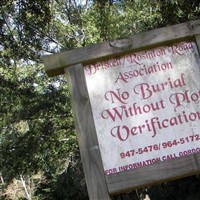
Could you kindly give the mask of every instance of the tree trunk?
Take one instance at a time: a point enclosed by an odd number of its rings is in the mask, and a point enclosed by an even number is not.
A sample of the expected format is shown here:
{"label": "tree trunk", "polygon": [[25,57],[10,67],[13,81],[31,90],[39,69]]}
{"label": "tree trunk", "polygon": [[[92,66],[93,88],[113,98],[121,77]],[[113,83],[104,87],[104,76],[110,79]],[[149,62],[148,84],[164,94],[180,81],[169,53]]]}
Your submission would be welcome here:
{"label": "tree trunk", "polygon": [[20,178],[25,191],[27,199],[30,200],[31,200],[31,196],[28,191],[26,185],[26,184],[24,180],[22,175],[20,175]]}

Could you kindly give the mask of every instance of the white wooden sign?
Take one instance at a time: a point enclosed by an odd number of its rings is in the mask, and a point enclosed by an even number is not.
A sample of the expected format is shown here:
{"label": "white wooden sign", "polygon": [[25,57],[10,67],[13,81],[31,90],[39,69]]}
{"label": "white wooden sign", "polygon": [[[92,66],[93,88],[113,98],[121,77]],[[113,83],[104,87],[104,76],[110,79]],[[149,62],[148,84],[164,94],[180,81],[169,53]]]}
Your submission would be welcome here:
{"label": "white wooden sign", "polygon": [[165,46],[149,50],[128,54],[124,56],[85,66],[84,71],[94,119],[105,175],[113,174],[136,168],[153,164],[153,163],[172,159],[195,153],[200,152],[200,108],[199,104],[200,98],[200,70],[199,66],[200,62],[196,44],[193,42],[189,41],[175,44],[171,46]]}
{"label": "white wooden sign", "polygon": [[199,144],[200,134],[199,120],[200,116],[199,106],[200,92],[199,82],[200,74],[200,64],[198,50],[200,50],[200,20],[196,20],[141,33],[123,39],[108,41],[44,57],[45,70],[50,77],[66,73],[68,80],[68,85],[72,100],[72,105],[81,157],[90,199],[110,199],[111,195],[126,191],[172,180],[200,173],[200,148]]}

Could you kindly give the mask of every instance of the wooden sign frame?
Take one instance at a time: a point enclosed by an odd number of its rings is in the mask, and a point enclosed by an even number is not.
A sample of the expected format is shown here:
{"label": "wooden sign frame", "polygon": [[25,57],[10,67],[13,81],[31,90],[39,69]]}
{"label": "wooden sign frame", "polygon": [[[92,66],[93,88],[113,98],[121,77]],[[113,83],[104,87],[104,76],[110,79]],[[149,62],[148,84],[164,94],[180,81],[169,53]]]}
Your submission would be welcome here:
{"label": "wooden sign frame", "polygon": [[93,116],[84,73],[84,65],[95,62],[124,55],[130,52],[136,52],[179,42],[189,40],[193,40],[200,51],[200,20],[175,25],[150,31],[144,33],[140,33],[128,38],[114,41],[110,41],[99,44],[81,48],[45,57],[44,59],[45,69],[49,76],[53,76],[66,73],[68,78],[69,87],[72,97],[72,105],[75,118],[75,122],[82,161],[89,195],[90,199],[110,199],[110,195],[124,192],[129,190],[143,187],[149,185],[165,182],[192,175],[200,172],[200,153],[190,155],[166,161],[158,162],[152,165],[141,167],[136,169],[105,176],[96,132],[94,122]]}

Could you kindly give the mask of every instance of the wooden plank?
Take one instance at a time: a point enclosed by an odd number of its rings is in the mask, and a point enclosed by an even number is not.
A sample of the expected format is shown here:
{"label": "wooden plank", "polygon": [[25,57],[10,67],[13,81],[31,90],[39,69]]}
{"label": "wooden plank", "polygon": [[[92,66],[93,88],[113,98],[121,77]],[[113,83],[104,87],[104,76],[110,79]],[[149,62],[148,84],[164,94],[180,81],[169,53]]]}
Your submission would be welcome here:
{"label": "wooden plank", "polygon": [[85,47],[64,52],[59,53],[57,54],[44,57],[44,63],[46,72],[49,76],[53,76],[58,75],[64,73],[64,68],[78,63],[87,64],[96,61],[109,58],[118,56],[126,53],[132,51],[137,51],[158,46],[166,44],[191,38],[196,35],[200,34],[200,20],[195,20],[197,21],[193,21],[172,26],[161,28],[146,32],[137,34],[131,37],[126,38],[121,40],[109,41],[98,44]]}
{"label": "wooden plank", "polygon": [[195,38],[198,49],[199,53],[200,51],[200,35],[196,35]]}
{"label": "wooden plank", "polygon": [[196,154],[194,156],[198,169],[199,171],[200,169],[200,153]]}
{"label": "wooden plank", "polygon": [[84,173],[85,173],[87,187],[89,196],[91,200],[109,200],[110,198],[109,196],[105,178],[100,154],[95,127],[93,119],[91,107],[86,86],[83,68],[81,64],[77,64],[79,65],[71,66],[64,71],[67,73],[69,88],[72,96],[71,101],[72,99],[72,106],[74,114],[78,140],[79,144],[80,151],[83,164]]}
{"label": "wooden plank", "polygon": [[131,170],[108,176],[106,177],[109,191],[111,194],[115,194],[119,193],[133,189],[141,188],[147,186],[165,182],[189,176],[200,172],[200,154],[198,153],[199,154],[195,154],[187,156],[161,162],[153,164],[153,165],[143,167]]}

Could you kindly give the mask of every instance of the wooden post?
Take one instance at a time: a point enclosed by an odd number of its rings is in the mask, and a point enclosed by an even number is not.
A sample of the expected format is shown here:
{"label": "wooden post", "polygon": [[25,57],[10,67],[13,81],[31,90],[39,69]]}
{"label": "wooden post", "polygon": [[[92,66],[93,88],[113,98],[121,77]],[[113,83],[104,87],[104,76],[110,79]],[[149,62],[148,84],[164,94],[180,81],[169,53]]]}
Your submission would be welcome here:
{"label": "wooden post", "polygon": [[195,38],[198,49],[200,55],[200,35],[196,35]]}
{"label": "wooden post", "polygon": [[72,98],[71,97],[72,102],[72,106],[75,119],[75,123],[79,145],[86,181],[89,197],[92,200],[108,200],[110,199],[104,174],[102,162],[98,143],[97,136],[93,119],[91,107],[88,94],[86,85],[85,80],[84,70],[82,64],[76,64],[78,65],[71,66],[65,69],[67,75],[69,88]]}
{"label": "wooden post", "polygon": [[64,68],[80,63],[85,64],[96,62],[100,60],[104,60],[110,58],[118,56],[123,55],[129,52],[135,52],[152,48],[160,46],[190,39],[194,39],[194,36],[200,34],[200,20],[197,20],[175,25],[157,29],[146,32],[136,34],[126,39],[117,40],[110,42],[107,41],[99,44],[91,45],[85,47],[79,48],[64,52],[44,57],[45,70],[48,75],[51,76],[59,75],[64,73]]}

